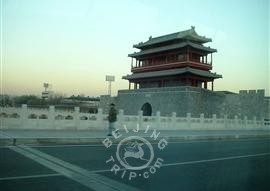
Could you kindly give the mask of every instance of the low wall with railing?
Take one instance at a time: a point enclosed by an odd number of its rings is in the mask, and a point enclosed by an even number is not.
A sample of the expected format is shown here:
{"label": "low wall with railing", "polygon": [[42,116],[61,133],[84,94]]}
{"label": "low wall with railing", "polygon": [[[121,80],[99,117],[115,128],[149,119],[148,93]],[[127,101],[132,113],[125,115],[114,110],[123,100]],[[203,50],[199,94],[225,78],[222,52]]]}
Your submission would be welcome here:
{"label": "low wall with railing", "polygon": [[[51,106],[47,109],[38,109],[28,108],[26,104],[19,108],[0,108],[1,129],[52,129],[59,130],[63,129],[90,130],[103,130],[108,128],[107,114],[103,113],[102,109],[99,109],[97,114],[87,113],[81,113],[79,107],[75,107],[73,111],[68,111],[56,110],[54,106]],[[130,128],[138,127],[142,130],[147,128],[147,126],[160,130],[254,130],[265,130],[270,129],[269,124],[255,118],[251,119],[246,118],[240,119],[236,115],[234,119],[229,119],[225,116],[224,118],[217,118],[215,114],[210,118],[205,118],[203,113],[199,117],[195,118],[189,113],[184,117],[178,117],[174,111],[170,117],[164,117],[160,115],[160,112],[156,112],[155,116],[143,116],[142,111],[138,111],[138,115],[124,115],[124,110],[119,110],[116,127],[121,128],[125,127]]]}

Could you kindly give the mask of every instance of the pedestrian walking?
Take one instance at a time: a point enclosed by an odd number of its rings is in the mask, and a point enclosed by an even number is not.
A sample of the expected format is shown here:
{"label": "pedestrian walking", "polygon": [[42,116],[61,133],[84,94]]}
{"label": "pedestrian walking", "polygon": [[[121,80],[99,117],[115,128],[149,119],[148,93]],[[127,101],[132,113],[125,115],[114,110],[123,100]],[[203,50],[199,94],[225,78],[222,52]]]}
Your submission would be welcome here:
{"label": "pedestrian walking", "polygon": [[115,123],[117,120],[117,112],[115,108],[115,104],[111,103],[110,106],[108,118],[109,125],[108,128],[109,131],[108,136],[112,136],[112,131],[115,130]]}

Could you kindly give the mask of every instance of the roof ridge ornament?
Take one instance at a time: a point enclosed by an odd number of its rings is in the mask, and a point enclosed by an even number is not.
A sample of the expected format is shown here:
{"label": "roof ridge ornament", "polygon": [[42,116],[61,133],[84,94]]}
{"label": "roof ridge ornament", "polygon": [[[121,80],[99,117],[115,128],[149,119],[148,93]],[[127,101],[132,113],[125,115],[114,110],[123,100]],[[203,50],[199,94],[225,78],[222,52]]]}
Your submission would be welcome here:
{"label": "roof ridge ornament", "polygon": [[195,30],[195,26],[192,25],[191,28],[193,30]]}

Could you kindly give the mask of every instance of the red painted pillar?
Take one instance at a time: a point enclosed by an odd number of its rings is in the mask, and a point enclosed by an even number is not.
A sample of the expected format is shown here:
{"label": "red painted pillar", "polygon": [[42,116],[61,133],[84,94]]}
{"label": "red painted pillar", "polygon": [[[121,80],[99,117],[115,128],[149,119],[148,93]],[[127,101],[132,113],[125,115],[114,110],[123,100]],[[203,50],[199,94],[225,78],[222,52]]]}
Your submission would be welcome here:
{"label": "red painted pillar", "polygon": [[207,89],[207,82],[205,80],[204,84],[204,88]]}

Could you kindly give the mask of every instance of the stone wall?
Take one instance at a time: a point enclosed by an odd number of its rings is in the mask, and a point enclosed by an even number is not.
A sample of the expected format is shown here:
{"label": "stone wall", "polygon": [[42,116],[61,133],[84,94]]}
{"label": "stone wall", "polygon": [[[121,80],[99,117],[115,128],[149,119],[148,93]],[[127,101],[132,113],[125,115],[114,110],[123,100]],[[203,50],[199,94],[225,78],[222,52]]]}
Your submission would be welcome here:
{"label": "stone wall", "polygon": [[156,113],[157,111],[161,111],[161,116],[166,116],[171,115],[172,112],[176,112],[178,116],[185,116],[187,112],[193,115],[198,117],[202,112],[207,116],[211,116],[214,114],[218,113],[221,108],[220,102],[221,104],[225,98],[224,94],[214,92],[200,88],[192,87],[167,87],[165,88],[147,88],[135,90],[119,90],[117,98],[116,103],[119,109],[123,109],[125,112],[125,114],[132,115],[136,114],[138,110],[142,108],[143,104],[148,103],[152,106],[152,113]]}
{"label": "stone wall", "polygon": [[222,102],[222,107],[220,111],[220,115],[223,116],[227,116],[229,118],[234,118],[234,116],[240,116],[241,114],[240,102],[239,95],[234,93],[225,93],[225,98],[223,104]]}
{"label": "stone wall", "polygon": [[108,105],[112,102],[116,104],[117,109],[123,109],[127,115],[136,115],[138,111],[142,109],[142,107],[145,103],[149,103],[152,108],[152,116],[158,111],[160,111],[162,116],[169,116],[172,112],[176,112],[177,116],[185,116],[188,112],[194,117],[198,117],[202,113],[204,113],[205,117],[209,117],[215,114],[219,117],[227,117],[232,119],[236,116],[242,119],[246,117],[250,119],[255,117],[259,119],[269,119],[269,99],[265,99],[264,90],[241,90],[239,94],[230,92],[216,92],[196,87],[184,86],[180,87],[146,88],[143,88],[135,90],[118,90],[118,97],[111,98],[108,96],[101,96],[101,101],[100,106],[105,112]]}
{"label": "stone wall", "polygon": [[100,103],[99,108],[102,108],[105,113],[108,113],[109,107],[110,104],[112,103],[116,104],[116,97],[112,97],[109,95],[101,95],[100,98]]}
{"label": "stone wall", "polygon": [[265,107],[264,105],[264,107],[265,119],[269,119],[267,120],[270,121],[270,97],[265,97],[264,102]]}
{"label": "stone wall", "polygon": [[265,101],[264,103],[265,91],[263,90],[248,90],[250,91],[245,90],[241,90],[240,92],[239,90],[239,96],[240,114],[243,116],[252,117],[254,116],[258,118],[263,118],[265,115]]}

